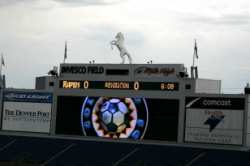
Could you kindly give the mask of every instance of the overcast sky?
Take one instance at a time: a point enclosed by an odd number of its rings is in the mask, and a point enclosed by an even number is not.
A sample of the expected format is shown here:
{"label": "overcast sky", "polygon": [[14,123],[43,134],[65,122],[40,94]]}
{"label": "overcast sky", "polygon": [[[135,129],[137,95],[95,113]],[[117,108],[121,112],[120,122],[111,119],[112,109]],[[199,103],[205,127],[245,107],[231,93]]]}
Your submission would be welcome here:
{"label": "overcast sky", "polygon": [[159,0],[155,1],[151,0],[0,0],[0,52],[4,53],[5,66],[2,71],[7,75],[7,87],[26,88],[34,88],[35,84],[35,77],[45,75],[53,66],[58,65],[63,61],[64,45],[66,39],[68,42],[68,57],[67,62],[71,63],[87,63],[91,60],[95,59],[96,63],[120,63],[121,59],[118,55],[116,50],[111,51],[109,43],[113,38],[118,31],[124,32],[126,47],[132,55],[134,63],[145,63],[151,59],[154,63],[184,63],[186,67],[190,68],[192,61],[194,42],[194,38],[197,39],[199,55],[198,63],[199,69],[199,77],[206,78],[218,79],[222,80],[222,89],[224,93],[241,93],[246,83],[250,81],[250,0],[190,0],[186,1],[182,0]]}

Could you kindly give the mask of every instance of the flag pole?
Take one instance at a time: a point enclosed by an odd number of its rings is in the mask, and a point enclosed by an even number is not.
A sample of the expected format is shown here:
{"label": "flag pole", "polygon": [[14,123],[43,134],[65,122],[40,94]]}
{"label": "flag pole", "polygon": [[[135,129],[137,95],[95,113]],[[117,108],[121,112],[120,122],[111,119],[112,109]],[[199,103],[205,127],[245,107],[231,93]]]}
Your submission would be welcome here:
{"label": "flag pole", "polygon": [[192,65],[194,68],[195,58],[195,52],[193,55],[193,65]]}
{"label": "flag pole", "polygon": [[197,57],[197,50],[196,39],[194,39],[195,44],[194,48],[193,59],[193,68],[195,65],[195,57]]}
{"label": "flag pole", "polygon": [[63,62],[64,64],[67,57],[67,41],[65,41],[65,45],[64,56],[64,60]]}
{"label": "flag pole", "polygon": [[194,48],[193,59],[193,63],[191,67],[191,78],[195,78],[198,77],[198,71],[197,73],[198,70],[196,65],[195,67],[195,59],[197,58],[198,60],[198,51],[196,39],[194,39]]}
{"label": "flag pole", "polygon": [[2,77],[2,73],[3,61],[3,53],[1,51],[1,60],[0,73],[1,79]]}

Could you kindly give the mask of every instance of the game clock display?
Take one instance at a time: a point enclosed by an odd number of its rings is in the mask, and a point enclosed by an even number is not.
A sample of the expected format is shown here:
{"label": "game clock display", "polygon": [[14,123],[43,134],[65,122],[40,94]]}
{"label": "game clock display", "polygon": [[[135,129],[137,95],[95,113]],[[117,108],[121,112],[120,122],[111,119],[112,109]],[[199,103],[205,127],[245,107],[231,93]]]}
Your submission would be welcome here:
{"label": "game clock display", "polygon": [[56,134],[73,135],[94,136],[117,139],[130,139],[139,140],[143,139],[158,140],[177,141],[177,132],[179,105],[179,100],[159,99],[140,98],[116,97],[94,97],[90,96],[86,97],[68,96],[58,96]]}

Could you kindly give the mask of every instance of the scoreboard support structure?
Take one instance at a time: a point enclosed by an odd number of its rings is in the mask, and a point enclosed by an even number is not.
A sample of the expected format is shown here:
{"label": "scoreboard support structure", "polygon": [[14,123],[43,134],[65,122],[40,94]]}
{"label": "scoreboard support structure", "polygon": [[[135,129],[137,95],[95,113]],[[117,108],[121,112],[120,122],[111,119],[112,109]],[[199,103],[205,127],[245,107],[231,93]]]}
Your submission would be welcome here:
{"label": "scoreboard support structure", "polygon": [[[48,136],[61,136],[76,137],[82,139],[100,137],[131,141],[138,140],[147,142],[148,141],[158,143],[165,145],[170,143],[186,145],[195,144],[204,147],[212,145],[215,146],[240,147],[239,148],[250,146],[249,142],[249,102],[248,95],[244,95],[220,94],[220,81],[216,80],[192,78],[188,77],[183,64],[66,64],[60,65],[60,72],[58,76],[44,77],[44,79],[38,78],[43,82],[38,82],[40,90],[25,90],[5,89],[1,91],[2,95],[2,109],[11,109],[3,106],[10,101],[6,99],[7,92],[13,91],[14,96],[20,93],[29,94],[35,92],[48,92],[52,94],[51,105],[51,118],[50,122],[46,121],[46,125],[49,126],[49,132],[43,133],[39,133],[39,131],[22,131],[22,126],[19,126],[18,131],[11,131],[11,132],[37,134]],[[31,110],[19,114],[24,116],[33,115],[41,115],[35,111]],[[1,133],[4,133],[3,129],[3,125],[9,124],[8,120],[1,117]],[[20,108],[24,108],[21,102],[17,104]],[[8,110],[7,114],[16,110]],[[40,124],[44,118],[38,120]],[[42,111],[43,104],[40,104]],[[34,98],[39,97],[37,94]]]}

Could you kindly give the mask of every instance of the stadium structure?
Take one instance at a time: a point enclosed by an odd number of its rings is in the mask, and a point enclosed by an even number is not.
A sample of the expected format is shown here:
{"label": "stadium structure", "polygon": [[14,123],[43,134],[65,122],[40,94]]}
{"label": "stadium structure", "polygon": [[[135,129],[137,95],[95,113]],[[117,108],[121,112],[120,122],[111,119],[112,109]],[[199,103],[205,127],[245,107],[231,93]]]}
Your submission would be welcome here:
{"label": "stadium structure", "polygon": [[49,75],[36,78],[35,89],[21,89],[5,88],[5,77],[1,77],[0,85],[1,89],[0,94],[0,165],[44,165],[52,166],[56,165],[117,166],[162,166],[171,165],[175,166],[250,165],[250,154],[249,150],[250,144],[250,89],[247,85],[244,94],[221,94],[221,80],[203,79],[199,78],[197,68],[193,64],[190,77],[184,64],[106,64],[84,63],[75,64],[69,63],[62,63],[59,70],[55,68],[49,71]]}

